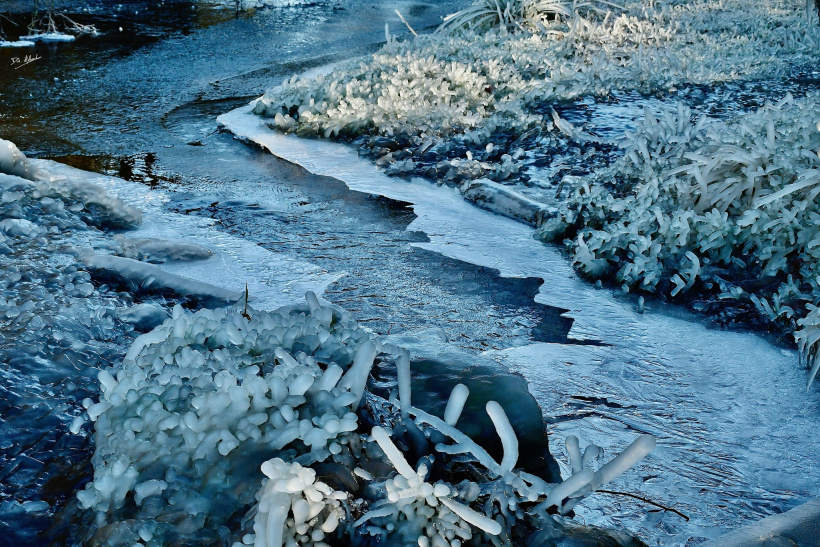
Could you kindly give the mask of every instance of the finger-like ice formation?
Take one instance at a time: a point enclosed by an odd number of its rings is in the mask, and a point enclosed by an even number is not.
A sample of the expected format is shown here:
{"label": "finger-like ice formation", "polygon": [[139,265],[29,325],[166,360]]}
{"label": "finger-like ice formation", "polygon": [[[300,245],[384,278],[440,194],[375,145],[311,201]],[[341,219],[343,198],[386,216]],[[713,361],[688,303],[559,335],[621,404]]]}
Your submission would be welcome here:
{"label": "finger-like ice formation", "polygon": [[580,472],[583,469],[582,458],[579,445],[579,441],[577,437],[573,435],[568,435],[566,438],[566,443],[567,453],[571,469],[573,475]]}
{"label": "finger-like ice formation", "polygon": [[365,391],[366,383],[368,377],[377,353],[376,345],[372,342],[367,342],[358,349],[352,366],[342,378],[340,382],[340,386],[347,388],[357,397],[353,406],[354,410],[357,408]]}
{"label": "finger-like ice formation", "polygon": [[[349,457],[348,436],[356,430],[358,418],[351,409],[360,396],[336,385],[343,370],[350,367],[359,348],[373,337],[334,309],[328,331],[323,320],[297,306],[270,312],[254,312],[248,320],[240,310],[205,310],[192,314],[176,307],[174,315],[153,331],[139,338],[116,373],[100,373],[102,395],[100,403],[89,406],[88,413],[95,422],[97,444],[93,462],[95,466],[94,480],[77,495],[83,507],[95,510],[99,524],[118,522],[119,529],[147,527],[155,537],[173,537],[198,542],[211,542],[217,530],[204,525],[206,517],[216,527],[233,513],[251,502],[260,479],[256,473],[266,454],[276,453],[308,463],[337,455]],[[141,486],[140,507],[127,507],[128,494],[147,480],[164,480],[168,486],[161,492]],[[191,518],[173,524],[159,517],[182,511]],[[312,384],[320,383],[324,389],[311,391]],[[323,370],[316,360],[331,363]],[[324,343],[318,344],[319,334],[324,331]]]}
{"label": "finger-like ice formation", "polygon": [[656,444],[655,438],[651,435],[645,435],[640,436],[634,441],[619,455],[596,471],[592,486],[594,490],[609,482],[642,460],[655,448]]}
{"label": "finger-like ice formation", "polygon": [[417,478],[418,474],[412,468],[384,430],[383,428],[377,426],[373,428],[371,434],[382,449],[394,468],[402,475],[409,480]]}
{"label": "finger-like ice formation", "polygon": [[325,542],[326,535],[335,532],[340,522],[346,519],[346,515],[341,502],[348,499],[348,495],[343,492],[335,491],[325,483],[316,480],[316,472],[312,469],[303,467],[297,463],[287,463],[278,457],[262,463],[261,469],[267,479],[256,496],[258,501],[253,527],[253,533],[243,537],[242,545],[252,545],[256,547],[281,547],[287,545],[298,545],[314,547],[329,547]]}
{"label": "finger-like ice formation", "polygon": [[403,414],[407,413],[408,409],[411,405],[411,385],[410,362],[409,352],[403,350],[396,361],[398,390],[399,392],[399,403]]}
{"label": "finger-like ice formation", "polygon": [[492,421],[501,440],[503,449],[503,456],[500,468],[502,475],[512,471],[518,459],[518,439],[506,414],[501,406],[496,401],[489,401],[486,405],[486,409]]}
{"label": "finger-like ice formation", "polygon": [[445,409],[444,416],[444,421],[450,425],[455,426],[462,412],[467,399],[469,395],[469,390],[464,384],[457,384],[452,390]]}
{"label": "finger-like ice formation", "polygon": [[537,507],[536,511],[546,510],[553,506],[561,503],[566,498],[591,482],[594,476],[593,472],[588,470],[582,470],[567,479],[552,489],[549,493],[546,500]]}

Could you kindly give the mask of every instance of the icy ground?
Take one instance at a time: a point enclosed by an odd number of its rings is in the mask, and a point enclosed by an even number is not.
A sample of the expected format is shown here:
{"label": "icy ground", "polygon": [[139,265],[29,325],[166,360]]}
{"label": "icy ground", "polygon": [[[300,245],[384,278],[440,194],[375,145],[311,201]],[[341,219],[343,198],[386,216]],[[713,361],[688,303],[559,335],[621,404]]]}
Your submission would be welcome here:
{"label": "icy ground", "polygon": [[303,140],[271,132],[245,107],[220,117],[220,121],[240,138],[261,144],[275,154],[317,173],[342,179],[350,188],[412,203],[416,218],[407,229],[425,232],[431,241],[413,245],[468,262],[500,270],[503,277],[538,277],[544,280],[536,301],[571,310],[567,315],[575,320],[569,336],[575,340],[600,341],[600,345],[534,343],[488,354],[525,376],[553,429],[552,445],[559,454],[563,436],[576,434],[584,441],[619,448],[603,440],[611,435],[623,434],[623,442],[637,431],[657,435],[658,449],[639,470],[641,481],[613,486],[672,506],[691,517],[688,523],[676,514],[648,511],[646,507],[621,497],[596,498],[576,510],[585,523],[625,526],[653,544],[679,545],[709,537],[820,495],[819,462],[816,457],[820,443],[813,434],[820,410],[818,391],[805,392],[805,371],[796,366],[796,352],[775,347],[755,334],[711,330],[682,311],[649,304],[645,313],[639,315],[635,299],[579,281],[559,251],[534,240],[530,227],[470,206],[454,188],[436,186],[421,179],[406,180],[386,177],[378,168],[359,159],[354,149],[327,141]]}

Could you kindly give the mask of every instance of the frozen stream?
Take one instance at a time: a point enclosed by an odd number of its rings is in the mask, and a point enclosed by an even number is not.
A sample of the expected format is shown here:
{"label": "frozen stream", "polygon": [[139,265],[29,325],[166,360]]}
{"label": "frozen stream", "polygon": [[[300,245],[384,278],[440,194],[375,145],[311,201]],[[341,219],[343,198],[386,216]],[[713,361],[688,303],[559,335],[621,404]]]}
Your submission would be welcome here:
{"label": "frozen stream", "polygon": [[820,412],[818,391],[805,392],[805,371],[798,367],[796,353],[776,347],[754,334],[709,330],[697,319],[665,306],[637,314],[635,300],[578,280],[567,261],[556,249],[533,240],[531,228],[471,206],[453,189],[415,179],[410,182],[384,176],[377,168],[360,160],[353,149],[338,144],[277,135],[263,127],[246,106],[221,117],[220,121],[242,138],[253,141],[315,173],[340,178],[352,189],[410,203],[417,218],[407,228],[426,233],[430,240],[412,245],[474,264],[499,270],[505,278],[537,277],[544,280],[535,301],[572,311],[566,314],[574,320],[569,338],[602,341],[603,346],[551,343],[537,343],[488,352],[494,358],[524,375],[547,417],[553,424],[552,449],[560,455],[562,438],[571,433],[616,452],[638,433],[651,433],[660,439],[654,456],[616,487],[673,506],[690,517],[688,522],[676,514],[655,512],[622,497],[602,495],[582,505],[577,514],[588,523],[626,526],[654,544],[686,545],[775,512],[782,511],[820,494],[818,442],[814,433]]}
{"label": "frozen stream", "polygon": [[[78,40],[76,45],[36,49],[44,58],[0,83],[5,114],[0,117],[0,136],[17,141],[25,152],[131,180],[97,177],[146,211],[144,227],[128,236],[187,239],[215,249],[216,257],[204,263],[163,267],[240,291],[247,280],[254,305],[267,309],[302,298],[305,289],[324,290],[324,297],[351,310],[367,326],[383,334],[441,328],[459,348],[488,355],[527,377],[550,425],[552,451],[563,464],[563,438],[573,433],[616,454],[641,431],[658,435],[659,447],[645,463],[610,487],[672,506],[692,518],[690,522],[632,499],[603,494],[594,496],[576,510],[581,521],[629,528],[651,544],[690,545],[771,513],[783,511],[820,494],[817,423],[820,418],[820,391],[804,392],[805,372],[797,366],[794,352],[775,347],[756,335],[709,330],[700,317],[650,303],[642,316],[635,312],[635,299],[579,281],[560,252],[533,240],[529,228],[470,206],[454,191],[416,180],[389,179],[343,146],[281,138],[258,132],[256,118],[237,118],[236,130],[254,134],[279,155],[300,164],[316,175],[216,131],[215,115],[231,110],[281,77],[327,61],[370,51],[383,36],[383,18],[392,17],[393,3],[349,1],[344,11],[323,3],[235,18],[175,2],[157,19],[143,15],[146,3],[126,0],[115,15],[93,11],[85,18],[105,31],[97,42]],[[82,397],[95,395],[94,368],[80,373],[68,363],[30,375],[3,376],[32,413],[11,412],[3,417],[32,441],[23,457],[9,449],[3,470],[14,474],[3,487],[41,480],[40,459],[48,460],[47,471],[70,479],[49,486],[54,499],[64,499],[89,477],[90,442],[66,432]],[[457,2],[406,2],[396,5],[421,29]],[[628,104],[567,118],[580,127],[602,113],[626,124],[643,110]],[[86,352],[95,362],[120,359],[127,336]],[[14,534],[32,523],[21,518],[0,523],[4,537],[17,544],[43,544]],[[52,517],[38,513],[37,527]],[[394,20],[390,30],[403,32]]]}

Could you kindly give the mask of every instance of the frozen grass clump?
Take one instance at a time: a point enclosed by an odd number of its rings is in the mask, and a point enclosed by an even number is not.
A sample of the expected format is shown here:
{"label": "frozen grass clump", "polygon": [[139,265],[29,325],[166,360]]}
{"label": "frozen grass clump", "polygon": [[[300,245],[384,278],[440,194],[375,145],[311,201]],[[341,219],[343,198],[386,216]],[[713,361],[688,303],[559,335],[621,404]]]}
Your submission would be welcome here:
{"label": "frozen grass clump", "polygon": [[559,16],[571,16],[573,12],[573,4],[559,0],[478,0],[468,7],[444,18],[443,24],[439,27],[438,32],[452,31],[464,27],[475,30],[497,26],[503,26],[508,29],[536,29],[544,22]]}
{"label": "frozen grass clump", "polygon": [[[98,527],[110,533],[115,522],[119,534],[126,528],[142,537],[142,530],[162,542],[177,538],[212,542],[221,536],[218,526],[208,527],[207,522],[225,523],[231,515],[253,501],[260,463],[275,455],[305,464],[323,461],[346,450],[347,435],[358,427],[353,405],[360,394],[337,386],[360,348],[372,336],[355,325],[348,315],[331,308],[284,307],[274,313],[257,312],[247,318],[242,311],[204,310],[192,315],[177,307],[171,319],[136,340],[116,374],[100,372],[102,395],[99,402],[85,401],[87,412],[96,427],[95,480],[77,495],[83,507],[95,510]],[[179,523],[170,516],[179,514],[191,515]]]}
{"label": "frozen grass clump", "polygon": [[521,165],[516,148],[527,132],[552,128],[552,123],[533,113],[533,108],[590,95],[606,95],[613,90],[633,89],[650,92],[690,83],[704,83],[779,76],[795,67],[816,63],[820,57],[820,26],[807,22],[798,0],[772,4],[725,0],[703,0],[685,3],[659,2],[652,8],[641,2],[627,2],[622,12],[542,20],[536,32],[512,32],[504,28],[423,36],[408,42],[391,41],[379,52],[312,79],[294,77],[266,93],[256,104],[253,112],[270,120],[272,128],[306,137],[353,139],[363,135],[360,150],[388,169],[388,174],[419,174],[458,181],[484,177],[499,181],[516,175]]}
{"label": "frozen grass clump", "polygon": [[607,171],[577,180],[569,199],[556,217],[545,221],[538,230],[545,240],[568,239],[575,266],[592,278],[607,278],[643,290],[676,296],[692,289],[717,291],[721,299],[745,302],[764,318],[791,329],[806,304],[820,302],[820,237],[818,196],[820,192],[820,131],[816,123],[820,113],[820,94],[813,93],[798,101],[789,96],[727,123],[701,118],[694,120],[689,109],[680,104],[677,111],[657,119],[649,112],[634,134],[628,135],[623,158]]}
{"label": "frozen grass clump", "polygon": [[[81,506],[94,512],[96,529],[84,538],[91,543],[157,545],[176,543],[251,545],[259,547],[353,545],[525,545],[534,531],[548,529],[558,538],[569,525],[563,518],[545,513],[547,509],[586,495],[644,457],[649,451],[629,450],[596,473],[590,470],[557,486],[516,468],[519,444],[504,410],[494,401],[486,405],[505,452],[500,463],[453,425],[410,405],[409,381],[402,381],[399,392],[404,401],[384,400],[365,390],[374,358],[389,362],[408,374],[409,356],[406,350],[381,342],[339,309],[321,305],[315,295],[307,293],[308,304],[266,312],[231,310],[187,312],[178,307],[164,324],[136,340],[117,371],[100,371],[101,400],[83,402],[88,416],[95,424],[94,479],[77,495]],[[460,401],[470,395],[462,385],[453,396]],[[458,421],[456,403],[447,418]]]}
{"label": "frozen grass clump", "polygon": [[570,17],[579,11],[607,11],[601,7],[620,7],[615,4],[605,1],[597,2],[584,2],[556,0],[477,0],[470,6],[460,11],[447,16],[437,32],[452,32],[461,28],[476,30],[500,26],[510,30],[535,31],[546,30],[545,25],[559,17]]}
{"label": "frozen grass clump", "polygon": [[346,518],[346,513],[340,502],[348,500],[348,495],[341,491],[335,491],[325,483],[316,480],[316,471],[302,466],[295,462],[288,464],[277,457],[262,464],[261,469],[267,478],[257,495],[258,503],[253,527],[254,535],[254,545],[278,546],[285,545],[311,545],[315,547],[329,547],[323,540],[336,531],[340,522]]}

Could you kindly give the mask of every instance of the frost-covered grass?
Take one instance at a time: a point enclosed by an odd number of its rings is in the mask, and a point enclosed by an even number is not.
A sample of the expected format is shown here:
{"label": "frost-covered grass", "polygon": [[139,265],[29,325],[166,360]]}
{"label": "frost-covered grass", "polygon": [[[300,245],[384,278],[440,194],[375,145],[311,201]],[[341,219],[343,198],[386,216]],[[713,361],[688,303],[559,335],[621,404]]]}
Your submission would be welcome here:
{"label": "frost-covered grass", "polygon": [[543,124],[542,116],[532,114],[532,107],[589,95],[605,95],[613,89],[658,90],[689,83],[706,83],[784,75],[792,66],[816,63],[820,55],[820,26],[807,20],[802,1],[748,2],[737,0],[701,0],[692,2],[658,2],[651,8],[644,2],[628,2],[624,12],[542,22],[539,33],[513,32],[501,27],[485,31],[426,36],[404,43],[391,40],[380,52],[312,79],[294,78],[267,92],[256,106],[255,113],[270,118],[272,127],[307,137],[388,137],[388,141],[369,141],[372,154],[396,173],[411,172],[431,151],[445,159],[458,162],[464,177],[503,179],[517,172],[514,148],[486,162],[474,157],[475,147],[482,147],[498,135],[519,136]]}
{"label": "frost-covered grass", "polygon": [[[797,101],[790,96],[729,122],[693,118],[690,110],[680,104],[677,111],[656,119],[650,112],[634,134],[627,134],[625,154],[611,169],[575,181],[575,187],[555,218],[547,220],[538,231],[545,240],[568,239],[575,266],[592,278],[610,278],[633,288],[676,296],[692,289],[717,291],[722,299],[751,303],[764,318],[791,329],[805,313],[804,305],[820,303],[820,159],[820,94],[813,93]],[[816,336],[799,335],[806,350],[816,347]]]}
{"label": "frost-covered grass", "polygon": [[[572,475],[556,486],[516,468],[519,442],[503,408],[493,401],[486,408],[505,449],[500,463],[456,427],[469,392],[462,384],[455,388],[443,420],[410,405],[410,361],[408,351],[382,342],[340,309],[321,305],[315,295],[307,293],[307,304],[262,313],[249,309],[186,311],[177,306],[171,319],[135,341],[119,368],[100,371],[101,400],[83,402],[95,426],[94,480],[77,495],[81,504],[96,514],[96,530],[85,539],[94,543],[157,545],[181,543],[271,546],[385,545],[524,545],[535,531],[555,539],[573,526],[568,520],[546,513],[554,506],[565,513],[578,501],[644,458],[655,447],[654,437],[642,435],[620,455],[600,466],[601,449],[592,445],[583,457],[572,455]],[[376,358],[398,367],[398,399],[384,400],[367,391],[368,376]]]}

